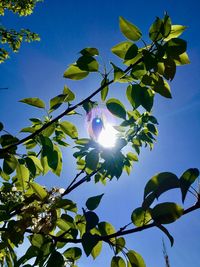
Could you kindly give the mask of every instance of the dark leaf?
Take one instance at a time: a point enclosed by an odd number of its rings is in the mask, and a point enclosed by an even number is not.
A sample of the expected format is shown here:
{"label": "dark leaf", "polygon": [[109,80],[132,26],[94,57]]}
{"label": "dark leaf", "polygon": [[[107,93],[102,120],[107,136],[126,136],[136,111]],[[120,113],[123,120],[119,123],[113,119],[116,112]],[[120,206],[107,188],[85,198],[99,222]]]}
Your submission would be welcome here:
{"label": "dark leaf", "polygon": [[124,106],[118,99],[112,98],[113,99],[109,99],[106,103],[106,105],[109,111],[113,114],[120,118],[126,119],[126,110]]}
{"label": "dark leaf", "polygon": [[97,244],[99,240],[99,239],[98,235],[94,234],[96,235],[92,235],[91,233],[84,233],[82,237],[82,245],[85,252],[88,257],[91,253],[93,249]]}
{"label": "dark leaf", "polygon": [[181,177],[180,178],[180,186],[182,194],[182,202],[186,201],[185,200],[185,198],[190,187],[192,185],[199,175],[199,170],[195,168],[191,168],[189,169],[183,173]]}
{"label": "dark leaf", "polygon": [[182,216],[183,212],[184,211],[182,207],[175,203],[171,202],[166,202],[156,205],[151,211],[152,218],[156,223],[161,224],[168,224],[172,223]]}
{"label": "dark leaf", "polygon": [[88,198],[86,202],[86,207],[90,210],[95,210],[99,205],[104,194],[100,194],[102,195],[98,195],[93,197]]}

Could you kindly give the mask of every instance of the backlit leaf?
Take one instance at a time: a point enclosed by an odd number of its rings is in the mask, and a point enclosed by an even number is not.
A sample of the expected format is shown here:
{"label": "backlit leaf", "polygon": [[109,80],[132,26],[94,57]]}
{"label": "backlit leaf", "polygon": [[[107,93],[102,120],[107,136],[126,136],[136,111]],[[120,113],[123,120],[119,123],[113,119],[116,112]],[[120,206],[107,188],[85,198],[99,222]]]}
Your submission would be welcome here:
{"label": "backlit leaf", "polygon": [[28,168],[26,167],[22,164],[18,163],[16,169],[17,182],[18,182],[20,187],[21,187],[24,192],[27,187],[29,179],[29,173],[30,175]]}
{"label": "backlit leaf", "polygon": [[126,267],[125,261],[124,261],[122,257],[118,256],[114,256],[111,261],[111,265],[109,266],[114,267]]}
{"label": "backlit leaf", "polygon": [[87,48],[86,48],[80,51],[80,52],[82,55],[91,56],[95,56],[99,55],[99,52],[97,48],[89,47]]}
{"label": "backlit leaf", "polygon": [[81,70],[78,66],[74,65],[70,65],[66,70],[64,73],[64,78],[66,78],[74,80],[79,80],[84,79],[87,75],[88,77],[89,72],[87,71]]}
{"label": "backlit leaf", "polygon": [[122,33],[123,33],[125,37],[133,41],[137,41],[141,38],[142,34],[140,30],[134,25],[122,17],[120,17],[119,20],[120,29]]}
{"label": "backlit leaf", "polygon": [[136,225],[138,227],[142,226],[148,223],[151,219],[151,215],[150,210],[145,210],[141,207],[136,209],[132,212],[131,219],[134,225]]}
{"label": "backlit leaf", "polygon": [[152,219],[156,222],[160,224],[167,224],[171,223],[175,221],[180,217],[182,216],[184,210],[183,209],[181,206],[175,203],[171,202],[166,202],[156,205],[151,211]]}
{"label": "backlit leaf", "polygon": [[78,132],[75,125],[70,122],[66,121],[64,121],[60,123],[60,127],[63,131],[66,134],[72,138],[76,138],[74,139],[78,138]]}
{"label": "backlit leaf", "polygon": [[112,98],[113,99],[109,99],[106,103],[106,105],[109,111],[113,114],[120,118],[126,119],[126,110],[124,106],[118,99]]}
{"label": "backlit leaf", "polygon": [[154,193],[155,198],[157,198],[163,193],[171,189],[180,187],[179,186],[179,181],[178,177],[174,174],[170,172],[162,172],[152,177],[147,183],[144,190],[144,198],[146,198],[150,193]]}
{"label": "backlit leaf", "polygon": [[30,185],[33,190],[33,191],[42,201],[45,197],[46,199],[47,193],[47,192],[40,184],[33,182],[31,182]]}
{"label": "backlit leaf", "polygon": [[82,56],[78,59],[76,63],[78,67],[79,68],[84,71],[93,72],[99,71],[98,70],[99,66],[97,61],[91,56],[84,56],[86,55]]}
{"label": "backlit leaf", "polygon": [[111,48],[113,49],[111,49],[112,53],[113,53],[119,57],[123,59],[125,59],[125,56],[128,50],[132,45],[133,43],[129,41],[126,41],[122,42],[118,44]]}
{"label": "backlit leaf", "polygon": [[131,267],[146,267],[145,263],[141,255],[135,251],[133,250],[129,250],[126,254],[131,265]]}
{"label": "backlit leaf", "polygon": [[183,173],[181,177],[180,178],[180,186],[182,194],[182,202],[186,201],[185,200],[185,198],[190,187],[192,185],[199,175],[199,170],[195,168],[191,168],[189,169]]}
{"label": "backlit leaf", "polygon": [[157,17],[153,24],[151,26],[149,30],[149,36],[152,41],[157,41],[161,39],[163,37],[162,34],[161,29],[162,31],[163,21],[159,18]]}
{"label": "backlit leaf", "polygon": [[171,28],[170,34],[163,40],[167,41],[171,40],[170,39],[179,37],[184,31],[187,27],[182,25],[172,25]]}
{"label": "backlit leaf", "polygon": [[65,251],[63,254],[65,257],[66,258],[72,261],[76,261],[77,260],[82,256],[82,252],[80,248],[78,247],[73,247],[69,248],[66,250]]}
{"label": "backlit leaf", "polygon": [[45,104],[41,99],[37,98],[25,98],[19,101],[20,102],[33,106],[40,108],[45,108]]}
{"label": "backlit leaf", "polygon": [[3,170],[5,173],[9,175],[10,174],[14,172],[17,166],[18,162],[16,158],[14,157],[16,156],[11,155],[7,157],[6,157],[3,162]]}

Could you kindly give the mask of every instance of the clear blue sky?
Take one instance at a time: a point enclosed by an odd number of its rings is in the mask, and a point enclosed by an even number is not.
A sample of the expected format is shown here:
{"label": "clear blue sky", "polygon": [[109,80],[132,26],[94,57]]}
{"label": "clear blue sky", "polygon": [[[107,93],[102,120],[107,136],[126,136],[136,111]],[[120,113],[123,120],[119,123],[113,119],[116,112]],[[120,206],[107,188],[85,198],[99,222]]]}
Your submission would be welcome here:
{"label": "clear blue sky", "polygon": [[[0,115],[0,121],[5,122],[7,130],[15,134],[23,127],[28,125],[28,117],[44,115],[16,101],[26,97],[39,97],[47,101],[55,95],[60,93],[65,83],[77,94],[77,99],[83,99],[98,86],[96,78],[86,79],[84,83],[66,81],[61,77],[68,64],[76,60],[78,51],[85,47],[95,47],[99,48],[103,60],[107,62],[113,57],[110,52],[110,48],[124,39],[119,30],[118,17],[122,16],[136,24],[142,31],[147,39],[147,33],[150,25],[156,16],[162,16],[165,10],[170,14],[173,24],[181,24],[189,27],[182,37],[188,41],[188,51],[191,61],[190,65],[179,68],[175,79],[171,84],[173,99],[169,101],[158,96],[155,103],[154,112],[159,122],[159,136],[153,152],[145,150],[141,153],[139,163],[136,164],[132,173],[129,177],[125,175],[117,182],[113,181],[106,186],[90,184],[83,185],[80,189],[72,194],[73,199],[83,206],[88,196],[96,195],[105,192],[102,204],[98,210],[100,219],[112,222],[117,229],[130,221],[130,214],[133,209],[139,206],[142,200],[144,186],[147,180],[156,173],[164,171],[170,171],[179,175],[189,167],[195,167],[200,168],[199,154],[200,148],[199,138],[200,134],[200,77],[199,73],[200,63],[200,40],[199,33],[200,25],[199,12],[200,6],[199,1],[193,0],[189,2],[185,0],[151,1],[135,1],[131,0],[123,1],[114,0],[106,1],[89,0],[85,1],[47,0],[42,4],[38,4],[33,15],[24,19],[10,14],[2,19],[3,24],[17,28],[26,27],[40,34],[42,42],[23,45],[19,53],[12,56],[10,60],[0,66],[0,87],[6,87],[10,89],[0,91],[1,110]],[[172,250],[166,237],[165,239],[170,259],[171,267],[199,267],[200,235],[200,212],[198,211],[186,216],[168,227],[176,240]],[[142,254],[148,267],[165,267],[162,252],[162,239],[163,235],[158,229],[153,229],[127,237],[127,247],[135,250]],[[70,148],[64,154],[64,169],[61,179],[50,175],[43,180],[46,185],[58,185],[64,187],[75,173],[71,163]],[[110,259],[113,253],[107,246],[95,262],[90,258],[83,257],[79,263],[79,267],[93,266],[97,267],[110,266]],[[180,194],[174,190],[168,197],[180,202]],[[115,94],[121,95],[121,91],[118,87]],[[80,128],[83,128],[80,120]],[[85,132],[81,130],[81,136]]]}

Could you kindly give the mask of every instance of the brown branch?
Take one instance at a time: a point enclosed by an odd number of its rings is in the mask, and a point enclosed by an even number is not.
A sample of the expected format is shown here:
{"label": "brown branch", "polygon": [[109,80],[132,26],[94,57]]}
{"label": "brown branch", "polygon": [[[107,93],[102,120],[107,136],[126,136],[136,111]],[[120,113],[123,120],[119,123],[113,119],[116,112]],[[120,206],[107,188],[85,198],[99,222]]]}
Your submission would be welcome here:
{"label": "brown branch", "polygon": [[[103,241],[107,242],[110,240],[108,239],[115,238],[121,236],[122,236],[135,233],[138,232],[155,227],[157,227],[157,223],[156,222],[152,222],[152,223],[135,228],[134,228],[127,230],[120,229],[120,230],[112,234],[104,236],[98,236],[99,240],[99,241]],[[195,205],[188,208],[189,209],[184,210],[183,215],[185,215],[191,212],[200,208],[200,201],[198,201]],[[57,236],[56,238],[57,242],[58,241],[70,243],[81,243],[82,241],[82,239],[73,239],[63,238],[58,240],[57,241]]]}
{"label": "brown branch", "polygon": [[[96,235],[97,238],[98,236],[99,241],[109,242],[110,239],[113,238],[126,235],[131,234],[138,232],[155,227],[157,227],[157,223],[156,222],[152,222],[152,223],[135,228],[134,228],[127,230],[123,230],[123,228],[122,228],[118,231],[114,233],[109,235],[103,236]],[[82,239],[80,238],[76,239],[72,238],[66,238],[57,236],[49,235],[49,236],[57,242],[74,243],[74,244],[81,243],[82,243]],[[183,215],[185,215],[200,208],[200,201],[198,201],[195,205],[188,208],[189,209],[184,210]],[[9,231],[9,229],[5,227],[1,227],[0,230],[0,232],[4,232]],[[34,234],[34,232],[30,229],[26,229],[25,232],[27,233]],[[43,234],[42,232],[39,233]]]}
{"label": "brown branch", "polygon": [[[83,100],[73,106],[69,107],[63,112],[53,119],[47,123],[43,125],[40,129],[37,130],[33,133],[20,140],[19,141],[8,146],[0,149],[0,154],[4,154],[8,152],[9,152],[10,149],[14,148],[19,145],[31,139],[32,139],[39,134],[44,130],[54,123],[56,122],[63,117],[80,106],[81,106],[85,103],[91,99],[106,87],[114,82],[114,80],[112,80],[105,83],[101,86],[95,91]],[[133,64],[126,68],[124,72],[125,74],[129,71],[136,65],[141,62],[142,62],[143,58],[143,57],[141,58]],[[124,77],[123,75],[122,79]]]}

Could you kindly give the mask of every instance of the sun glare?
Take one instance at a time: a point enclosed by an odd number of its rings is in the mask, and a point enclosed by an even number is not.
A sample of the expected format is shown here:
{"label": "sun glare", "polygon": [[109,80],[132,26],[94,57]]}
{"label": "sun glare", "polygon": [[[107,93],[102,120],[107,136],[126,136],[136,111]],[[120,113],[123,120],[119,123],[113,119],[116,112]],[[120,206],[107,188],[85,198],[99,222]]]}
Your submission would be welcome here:
{"label": "sun glare", "polygon": [[113,127],[111,124],[107,123],[106,123],[99,136],[97,141],[98,141],[99,144],[106,148],[110,148],[114,147],[116,142],[117,136],[117,132]]}

